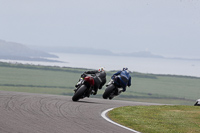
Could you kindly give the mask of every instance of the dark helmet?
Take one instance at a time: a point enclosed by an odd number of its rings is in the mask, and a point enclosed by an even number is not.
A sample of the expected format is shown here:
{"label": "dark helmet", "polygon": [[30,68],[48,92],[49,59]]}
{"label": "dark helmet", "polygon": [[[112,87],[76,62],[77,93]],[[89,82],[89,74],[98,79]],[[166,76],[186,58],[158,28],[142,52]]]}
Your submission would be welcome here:
{"label": "dark helmet", "polygon": [[125,67],[124,69],[123,67],[123,71],[127,70],[129,69]]}

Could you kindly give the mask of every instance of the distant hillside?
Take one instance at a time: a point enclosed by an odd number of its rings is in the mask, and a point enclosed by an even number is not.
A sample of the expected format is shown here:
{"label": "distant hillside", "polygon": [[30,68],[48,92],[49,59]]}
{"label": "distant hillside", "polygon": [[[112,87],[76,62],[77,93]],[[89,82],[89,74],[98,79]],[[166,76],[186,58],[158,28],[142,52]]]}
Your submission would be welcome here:
{"label": "distant hillside", "polygon": [[39,49],[47,52],[56,53],[68,53],[83,54],[90,54],[94,55],[92,54],[99,55],[112,55],[115,54],[111,52],[111,51],[103,49],[98,49],[83,47],[64,47],[60,46],[56,47],[55,46],[51,47],[53,46],[48,47],[44,46],[32,46],[32,48],[37,49]]}
{"label": "distant hillside", "polygon": [[3,40],[0,40],[0,59],[17,60],[35,61],[53,61],[55,60],[43,59],[46,58],[58,58],[58,57],[52,54],[49,54],[49,53],[38,50],[31,49],[22,44],[12,42],[8,42]]}
{"label": "distant hillside", "polygon": [[37,49],[42,49],[44,51],[55,53],[66,53],[83,54],[100,55],[105,55],[122,56],[129,56],[136,57],[157,58],[164,58],[163,56],[152,54],[152,53],[148,51],[144,51],[129,53],[114,53],[109,50],[101,49],[88,48],[82,47],[47,47],[49,48],[45,47],[33,47]]}
{"label": "distant hillside", "polygon": [[58,53],[66,53],[83,54],[100,55],[104,55],[121,56],[137,57],[140,58],[157,58],[166,59],[183,60],[191,60],[200,61],[200,59],[190,58],[173,57],[167,57],[160,55],[155,54],[150,52],[151,51],[143,51],[128,53],[122,53],[124,52],[118,53],[114,53],[110,50],[104,49],[95,48],[79,47],[60,47],[62,46],[54,47],[36,46],[32,46],[33,48],[42,50],[47,52]]}

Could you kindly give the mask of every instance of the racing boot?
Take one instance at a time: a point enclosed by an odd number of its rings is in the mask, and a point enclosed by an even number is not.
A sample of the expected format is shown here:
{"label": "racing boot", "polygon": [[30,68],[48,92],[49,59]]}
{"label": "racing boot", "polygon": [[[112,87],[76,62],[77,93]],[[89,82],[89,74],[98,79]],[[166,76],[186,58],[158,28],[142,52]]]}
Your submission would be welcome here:
{"label": "racing boot", "polygon": [[113,79],[111,79],[106,86],[107,87],[111,84],[113,83]]}
{"label": "racing boot", "polygon": [[122,91],[123,93],[123,89],[122,88],[118,88],[118,96]]}
{"label": "racing boot", "polygon": [[75,93],[78,89],[76,88],[74,89]]}
{"label": "racing boot", "polygon": [[93,89],[93,95],[96,95],[98,90],[99,89]]}

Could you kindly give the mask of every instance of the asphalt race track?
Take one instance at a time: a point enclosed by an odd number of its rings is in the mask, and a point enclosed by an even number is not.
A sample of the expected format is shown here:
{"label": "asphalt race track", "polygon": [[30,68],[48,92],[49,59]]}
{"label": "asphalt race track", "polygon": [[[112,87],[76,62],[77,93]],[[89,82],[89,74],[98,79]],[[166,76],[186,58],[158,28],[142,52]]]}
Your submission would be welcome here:
{"label": "asphalt race track", "polygon": [[152,105],[149,103],[145,103],[122,101],[112,100],[108,100],[92,98],[88,98],[82,99],[77,102],[73,102],[69,96],[51,95],[40,94],[24,93],[14,92],[0,91],[0,133],[130,133],[131,131],[124,129],[113,124],[107,121],[101,117],[101,113],[109,108],[113,108],[123,106],[149,105]]}

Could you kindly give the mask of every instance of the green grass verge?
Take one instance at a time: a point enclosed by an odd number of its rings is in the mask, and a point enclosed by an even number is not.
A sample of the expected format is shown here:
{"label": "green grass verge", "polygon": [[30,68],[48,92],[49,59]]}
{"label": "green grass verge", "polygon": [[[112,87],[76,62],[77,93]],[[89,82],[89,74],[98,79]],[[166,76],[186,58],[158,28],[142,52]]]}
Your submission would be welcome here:
{"label": "green grass verge", "polygon": [[[65,67],[49,66],[29,65],[4,63],[0,62],[0,90],[16,91],[36,93],[43,93],[52,94],[65,95],[72,96],[73,94],[74,86],[77,82],[81,74],[88,69],[75,68]],[[185,76],[169,75],[163,75],[147,74],[141,73],[133,72],[131,73],[132,79],[132,86],[129,88],[127,88],[127,91],[119,96],[114,98],[118,100],[126,100],[147,102],[164,103],[170,104],[193,105],[196,99],[199,99],[200,93],[199,89],[200,83],[200,78],[196,77]],[[110,79],[110,77],[117,71],[107,71],[107,83]],[[103,89],[98,92],[98,95],[93,97],[102,98],[102,94],[105,89],[104,85]]]}
{"label": "green grass verge", "polygon": [[200,131],[200,108],[195,106],[179,106],[181,105],[173,106],[166,106],[162,105],[164,106],[131,106],[116,108],[109,112],[108,114],[109,118],[110,118],[114,121],[125,126],[144,133],[199,133]]}

